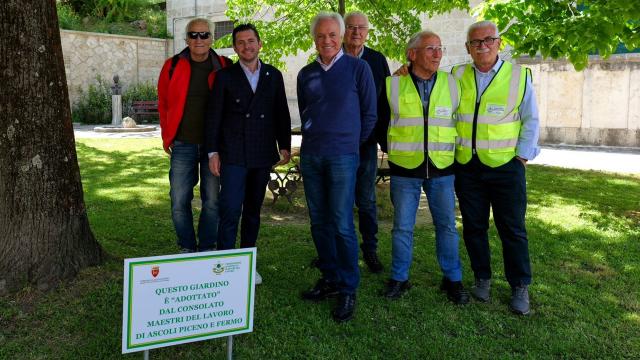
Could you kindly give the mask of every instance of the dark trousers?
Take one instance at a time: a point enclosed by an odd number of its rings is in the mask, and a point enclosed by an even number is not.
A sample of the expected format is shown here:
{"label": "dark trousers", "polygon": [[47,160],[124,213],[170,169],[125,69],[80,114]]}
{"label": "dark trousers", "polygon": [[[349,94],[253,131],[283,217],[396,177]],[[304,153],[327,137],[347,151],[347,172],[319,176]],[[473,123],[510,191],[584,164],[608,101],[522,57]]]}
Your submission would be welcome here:
{"label": "dark trousers", "polygon": [[361,248],[363,252],[376,252],[378,239],[377,241],[376,235],[378,231],[376,199],[376,187],[375,182],[377,174],[377,143],[363,145],[360,148],[360,163],[357,172],[355,192],[355,202],[358,209],[359,228],[362,238]]}
{"label": "dark trousers", "polygon": [[525,167],[518,159],[514,158],[507,163],[496,168],[489,167],[481,163],[475,155],[470,162],[464,165],[456,164],[455,186],[463,221],[463,236],[475,277],[481,279],[491,279],[490,251],[488,235],[490,207],[493,211],[494,221],[502,243],[505,274],[508,282],[512,287],[520,285],[527,285],[531,283],[531,271],[525,222],[526,204],[526,188]]}
{"label": "dark trousers", "polygon": [[218,250],[234,249],[238,228],[241,218],[241,248],[254,247],[258,236],[260,221],[260,211],[264,198],[267,184],[270,178],[270,167],[262,168],[248,168],[241,166],[222,163],[220,180],[221,186],[219,201],[219,211],[220,221],[218,229]]}

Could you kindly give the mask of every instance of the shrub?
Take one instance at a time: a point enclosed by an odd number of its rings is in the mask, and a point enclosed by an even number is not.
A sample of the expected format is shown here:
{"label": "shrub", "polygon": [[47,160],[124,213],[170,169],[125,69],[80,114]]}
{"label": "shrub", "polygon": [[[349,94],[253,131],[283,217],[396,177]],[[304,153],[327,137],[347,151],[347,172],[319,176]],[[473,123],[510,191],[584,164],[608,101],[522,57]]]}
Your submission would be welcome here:
{"label": "shrub", "polygon": [[82,22],[80,16],[76,13],[71,5],[59,3],[56,3],[57,12],[59,23],[59,27],[63,29],[72,30],[78,30],[82,28]]}
{"label": "shrub", "polygon": [[[145,83],[140,83],[129,86],[124,92],[122,97],[123,111],[123,117],[132,115],[132,105],[134,101],[150,101],[158,99],[156,85],[150,81]],[[142,120],[149,122],[159,122],[159,119],[157,115],[148,115],[141,119],[135,119],[138,123]]]}
{"label": "shrub", "polygon": [[111,109],[112,103],[111,97],[112,93],[109,85],[102,77],[98,75],[95,84],[90,84],[86,92],[81,87],[79,90],[80,94],[78,100],[72,105],[72,117],[73,121],[88,124],[104,124],[111,123]]}
{"label": "shrub", "polygon": [[108,21],[131,21],[137,19],[144,8],[149,6],[149,0],[96,0],[93,14],[98,17],[104,18]]}
{"label": "shrub", "polygon": [[161,38],[169,38],[170,34],[168,33],[167,28],[166,12],[162,10],[152,9],[147,10],[143,13],[142,18],[146,21],[147,25],[147,29],[146,29],[148,36],[152,37]]}
{"label": "shrub", "polygon": [[[87,90],[80,88],[78,100],[72,106],[72,121],[87,124],[109,124],[112,120],[112,91],[109,83],[98,75],[94,84],[90,84]],[[122,117],[130,116],[132,112],[132,105],[134,101],[155,101],[158,99],[156,85],[151,82],[147,82],[130,85],[124,90],[122,96]],[[159,122],[158,116],[145,116],[144,120],[154,122]]]}

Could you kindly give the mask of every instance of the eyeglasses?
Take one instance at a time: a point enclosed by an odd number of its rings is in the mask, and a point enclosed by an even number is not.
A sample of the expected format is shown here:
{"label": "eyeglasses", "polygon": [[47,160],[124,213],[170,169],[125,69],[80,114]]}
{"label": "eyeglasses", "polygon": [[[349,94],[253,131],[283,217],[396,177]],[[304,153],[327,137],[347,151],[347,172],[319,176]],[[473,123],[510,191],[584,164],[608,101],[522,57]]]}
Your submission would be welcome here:
{"label": "eyeglasses", "polygon": [[346,26],[349,31],[353,31],[353,32],[361,30],[367,30],[368,28],[368,26],[364,25],[348,25]]}
{"label": "eyeglasses", "polygon": [[500,40],[500,38],[498,37],[487,37],[483,39],[476,39],[468,41],[468,44],[473,47],[480,47],[482,43],[483,43],[488,46],[493,45],[496,40]]}
{"label": "eyeglasses", "polygon": [[445,52],[446,51],[446,47],[444,46],[439,46],[430,45],[423,47],[417,49],[422,49],[428,54],[432,54],[436,52],[437,51],[441,52]]}
{"label": "eyeglasses", "polygon": [[187,34],[190,39],[195,39],[199,38],[203,40],[205,40],[209,38],[211,34],[210,32],[188,32]]}

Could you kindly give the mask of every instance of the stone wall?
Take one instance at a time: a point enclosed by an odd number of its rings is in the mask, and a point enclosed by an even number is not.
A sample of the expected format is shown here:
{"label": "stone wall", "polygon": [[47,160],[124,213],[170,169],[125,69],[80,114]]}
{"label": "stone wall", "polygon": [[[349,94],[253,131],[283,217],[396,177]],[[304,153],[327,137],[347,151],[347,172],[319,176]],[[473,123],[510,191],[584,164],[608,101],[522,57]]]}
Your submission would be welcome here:
{"label": "stone wall", "polygon": [[61,30],[62,45],[67,81],[71,103],[77,100],[80,88],[86,90],[90,84],[95,83],[96,77],[100,76],[111,84],[113,83],[112,78],[116,73],[120,78],[120,83],[125,87],[135,83],[156,82],[164,60],[170,56],[168,49],[167,40],[139,37]]}
{"label": "stone wall", "polygon": [[517,61],[532,68],[534,82],[540,113],[541,143],[553,144],[594,145],[640,147],[640,54],[614,55],[606,61],[595,56],[590,59],[588,67],[578,73],[569,62],[563,61],[543,60],[539,58],[522,58]]}

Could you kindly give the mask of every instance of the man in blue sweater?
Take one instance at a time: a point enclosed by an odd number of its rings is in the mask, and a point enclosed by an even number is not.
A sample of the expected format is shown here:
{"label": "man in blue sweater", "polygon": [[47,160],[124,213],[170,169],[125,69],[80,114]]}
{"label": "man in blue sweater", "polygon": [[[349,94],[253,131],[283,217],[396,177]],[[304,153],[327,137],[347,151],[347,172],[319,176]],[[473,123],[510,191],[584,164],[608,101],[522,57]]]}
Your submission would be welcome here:
{"label": "man in blue sweater", "polygon": [[356,290],[359,284],[358,243],[354,226],[352,210],[355,198],[356,173],[359,163],[359,147],[369,136],[374,129],[377,115],[375,86],[370,68],[365,61],[343,53],[342,44],[345,28],[344,22],[340,14],[323,12],[314,17],[311,24],[311,30],[319,57],[299,72],[297,82],[297,93],[302,126],[301,165],[306,199],[310,217],[312,235],[319,257],[318,267],[323,275],[313,288],[302,293],[302,297],[307,300],[317,301],[338,295],[338,301],[332,312],[333,318],[339,322],[351,320],[355,311]]}

